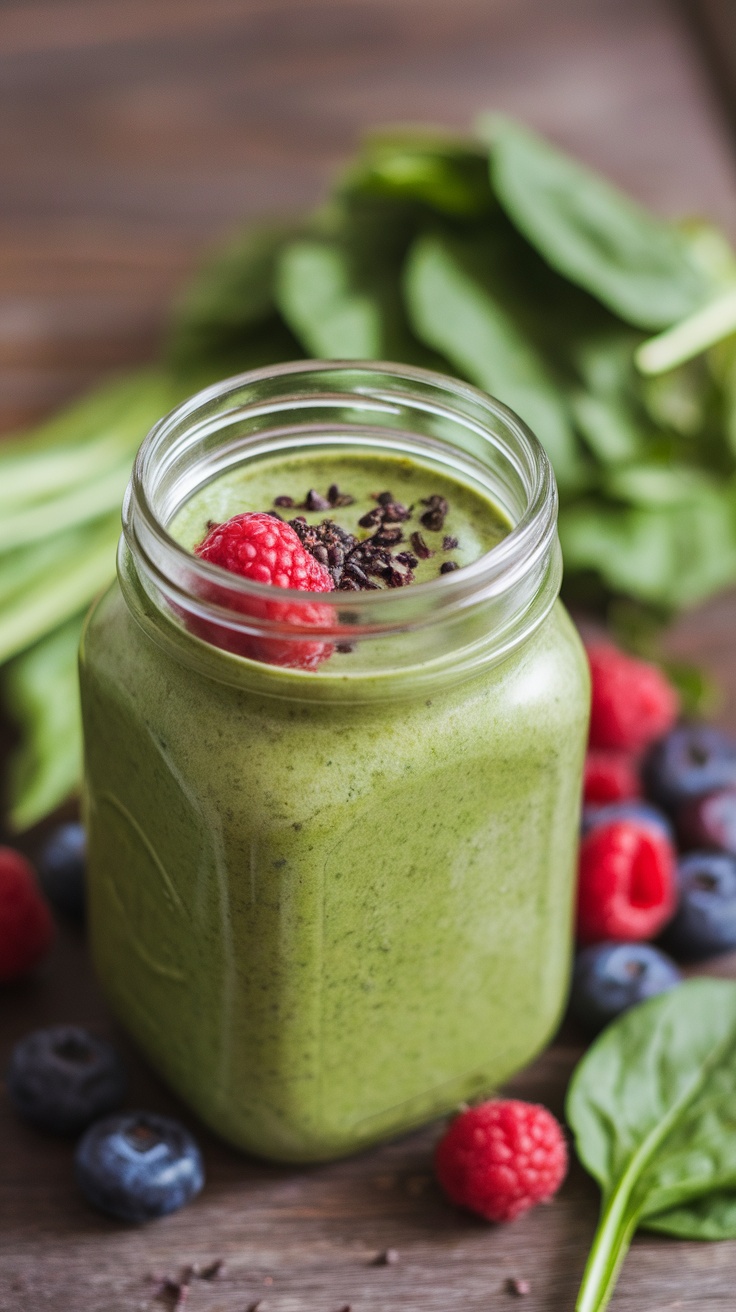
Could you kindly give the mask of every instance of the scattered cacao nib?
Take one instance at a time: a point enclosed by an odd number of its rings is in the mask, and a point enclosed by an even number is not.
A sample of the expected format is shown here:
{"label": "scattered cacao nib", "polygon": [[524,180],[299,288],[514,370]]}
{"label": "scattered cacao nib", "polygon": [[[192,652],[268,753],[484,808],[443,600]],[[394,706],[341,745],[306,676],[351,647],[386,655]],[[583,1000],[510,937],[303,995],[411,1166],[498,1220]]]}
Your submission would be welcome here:
{"label": "scattered cacao nib", "polygon": [[343,654],[351,654],[355,649],[356,644],[353,642],[343,642],[335,645],[336,652]]}
{"label": "scattered cacao nib", "polygon": [[400,1256],[398,1250],[391,1248],[387,1248],[372,1260],[371,1265],[378,1266],[389,1266],[398,1264],[400,1260]]}
{"label": "scattered cacao nib", "polygon": [[374,527],[382,523],[383,519],[383,511],[381,507],[377,507],[365,513],[358,522],[361,527],[368,528]]}
{"label": "scattered cacao nib", "polygon": [[459,569],[459,565],[455,562],[451,561],[444,561],[440,568],[440,574],[447,574],[455,571]]}
{"label": "scattered cacao nib", "polygon": [[219,1258],[214,1260],[199,1270],[198,1274],[200,1278],[206,1281],[214,1280],[223,1275],[225,1270],[225,1264],[223,1259]]}
{"label": "scattered cacao nib", "polygon": [[188,1297],[191,1278],[191,1271],[189,1268],[179,1280],[169,1276],[163,1277],[153,1296],[154,1300],[164,1305],[168,1312],[182,1312],[185,1306]]}
{"label": "scattered cacao nib", "polygon": [[319,525],[309,525],[303,516],[299,516],[289,522],[305,548],[329,570],[336,588],[340,587],[346,560],[350,553],[357,546],[357,538],[330,520],[325,520]]}
{"label": "scattered cacao nib", "polygon": [[314,489],[310,489],[307,493],[304,504],[304,508],[309,511],[323,511],[331,508],[331,504],[329,500],[321,495]]}
{"label": "scattered cacao nib", "polygon": [[385,491],[378,494],[374,494],[374,498],[380,506],[386,506],[394,502],[393,494],[389,491]]}
{"label": "scattered cacao nib", "polygon": [[340,492],[337,484],[332,484],[328,490],[327,496],[331,507],[345,507],[354,504],[355,498],[349,494]]}
{"label": "scattered cacao nib", "polygon": [[408,520],[411,516],[411,510],[400,502],[391,502],[382,506],[382,515],[383,523],[400,523]]}
{"label": "scattered cacao nib", "polygon": [[442,546],[444,551],[450,551],[456,549],[459,545],[458,537],[450,536],[449,535],[444,537]]}
{"label": "scattered cacao nib", "polygon": [[420,516],[420,521],[424,527],[430,531],[437,532],[441,531],[449,508],[447,500],[438,494],[422,500],[423,505],[427,506],[427,510]]}
{"label": "scattered cacao nib", "polygon": [[284,496],[277,496],[274,500],[273,505],[277,507],[286,508],[290,508],[294,507],[295,503],[293,498],[288,496],[282,495]]}
{"label": "scattered cacao nib", "polygon": [[386,526],[382,521],[383,507],[377,507],[369,513],[371,524],[365,524],[366,516],[359,522],[367,527],[376,527],[373,535],[361,541],[328,518],[318,525],[310,525],[304,516],[298,516],[289,521],[304,547],[330,572],[335,588],[344,591],[377,590],[381,585],[373,580],[379,579],[387,587],[401,587],[413,581],[413,568],[417,562],[417,557],[411,553],[392,554],[391,548],[403,540],[403,531],[399,525]]}
{"label": "scattered cacao nib", "polygon": [[413,550],[420,559],[429,559],[434,553],[428,546],[422,534],[418,531],[414,531],[411,535],[410,539]]}
{"label": "scattered cacao nib", "polygon": [[403,540],[403,533],[400,526],[387,527],[383,524],[376,532],[373,537],[373,541],[382,546],[392,546],[397,544]]}
{"label": "scattered cacao nib", "polygon": [[384,577],[388,586],[393,588],[405,586],[413,581],[413,574],[410,570],[404,571],[404,570],[391,567]]}
{"label": "scattered cacao nib", "polygon": [[528,1295],[531,1291],[531,1287],[528,1280],[516,1278],[509,1278],[506,1282],[505,1287],[505,1291],[510,1294],[518,1296],[523,1296]]}

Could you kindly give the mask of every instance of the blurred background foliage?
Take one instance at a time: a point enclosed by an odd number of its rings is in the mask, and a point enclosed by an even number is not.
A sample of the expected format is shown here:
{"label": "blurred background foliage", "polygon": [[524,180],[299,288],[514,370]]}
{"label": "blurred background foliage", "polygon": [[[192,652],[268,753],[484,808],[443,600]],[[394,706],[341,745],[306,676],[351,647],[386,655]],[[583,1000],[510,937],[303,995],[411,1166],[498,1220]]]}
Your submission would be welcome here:
{"label": "blurred background foliage", "polygon": [[[12,827],[25,829],[53,809],[77,784],[81,764],[75,655],[85,609],[113,576],[120,504],[136,449],[153,421],[200,386],[233,373],[301,356],[391,359],[455,374],[499,397],[526,420],[549,451],[558,480],[567,598],[608,613],[632,645],[650,649],[658,624],[736,579],[736,259],[723,233],[703,221],[678,227],[650,214],[596,175],[514,121],[486,114],[468,138],[421,127],[384,130],[370,136],[317,210],[300,220],[251,226],[211,257],[174,307],[161,363],[107,383],[33,431],[5,441],[0,448],[0,660],[5,664],[5,696],[22,736],[10,771],[8,811]],[[683,687],[698,692],[693,671],[681,671]]]}

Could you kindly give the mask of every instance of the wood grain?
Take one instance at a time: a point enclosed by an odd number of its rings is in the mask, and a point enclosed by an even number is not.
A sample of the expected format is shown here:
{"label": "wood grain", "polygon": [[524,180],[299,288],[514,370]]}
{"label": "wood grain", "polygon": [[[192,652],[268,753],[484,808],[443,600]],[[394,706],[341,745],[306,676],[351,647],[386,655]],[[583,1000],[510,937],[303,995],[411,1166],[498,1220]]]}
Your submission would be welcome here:
{"label": "wood grain", "polygon": [[[484,106],[519,113],[666,213],[703,210],[736,230],[736,188],[725,122],[677,6],[654,0],[326,0],[11,0],[0,7],[0,429],[28,422],[103,374],[151,357],[162,334],[170,298],[207,243],[243,218],[313,204],[364,128],[377,121],[418,117],[463,126]],[[141,1230],[112,1224],[86,1209],[73,1186],[70,1147],[19,1126],[0,1095],[0,1312],[161,1312],[152,1277],[222,1256],[228,1264],[222,1280],[192,1283],[186,1312],[241,1312],[261,1298],[261,1312],[449,1312],[501,1312],[516,1301],[504,1288],[510,1276],[529,1280],[528,1312],[571,1310],[597,1213],[597,1191],[575,1165],[558,1201],[507,1228],[487,1227],[447,1207],[431,1180],[431,1152],[438,1126],[350,1161],[308,1170],[272,1168],[237,1155],[200,1131],[209,1174],[206,1191],[190,1209]],[[111,1021],[96,986],[81,937],[65,930],[46,974],[0,996],[0,1070],[15,1040],[33,1026],[64,1020],[84,1022],[116,1037],[130,1062],[132,1103],[187,1115],[147,1069]],[[626,1264],[611,1312],[730,1311],[736,1282],[736,1244],[698,1245],[641,1237]],[[736,729],[736,597],[719,598],[672,633],[672,649],[683,657],[705,660],[727,688],[723,722]],[[570,1031],[511,1086],[561,1112],[566,1081],[581,1048]],[[400,1250],[396,1267],[371,1264],[387,1246]]]}
{"label": "wood grain", "polygon": [[5,0],[0,18],[0,432],[31,420],[113,368],[149,359],[164,328],[168,301],[206,245],[246,218],[313,205],[368,125],[416,118],[466,127],[479,110],[491,107],[522,115],[665,213],[704,212],[735,228],[736,188],[726,130],[681,16],[664,0],[432,0],[207,0]]}

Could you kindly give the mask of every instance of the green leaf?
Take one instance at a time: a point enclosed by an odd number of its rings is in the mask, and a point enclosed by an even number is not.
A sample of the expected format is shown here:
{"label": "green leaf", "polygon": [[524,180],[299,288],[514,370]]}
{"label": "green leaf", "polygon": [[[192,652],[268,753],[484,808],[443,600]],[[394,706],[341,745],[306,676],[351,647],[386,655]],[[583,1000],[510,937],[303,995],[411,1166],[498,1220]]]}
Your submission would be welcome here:
{"label": "green leaf", "polygon": [[62,627],[55,630],[9,665],[5,681],[5,693],[8,710],[22,731],[21,743],[11,758],[8,785],[9,823],[16,832],[27,829],[62,803],[79,785],[82,753],[77,666],[77,655],[83,619],[78,615]]}
{"label": "green leaf", "polygon": [[15,512],[9,511],[0,518],[0,552],[34,543],[70,528],[77,527],[110,511],[119,509],[130,477],[133,457],[128,457],[125,461],[98,477],[80,481],[77,487],[67,491],[63,495],[22,507]]}
{"label": "green leaf", "polygon": [[620,508],[582,502],[561,511],[560,536],[566,569],[572,572],[594,570],[610,590],[671,610],[694,604],[736,580],[736,527],[734,521],[733,492],[728,487],[721,492],[703,488],[691,503],[652,508]]}
{"label": "green leaf", "polygon": [[120,515],[116,513],[64,535],[57,540],[57,550],[52,565],[20,590],[14,590],[0,609],[0,662],[7,660],[77,613],[91,601],[115,577],[115,552],[120,533]]}
{"label": "green leaf", "polygon": [[98,477],[102,478],[125,462],[131,465],[135,452],[151,426],[174,405],[181,395],[164,371],[143,370],[138,373],[108,382],[65,408],[55,416],[22,435],[4,440],[0,446],[0,509],[15,509],[20,503],[29,504],[68,490],[76,491],[82,481]]}
{"label": "green leaf", "polygon": [[570,407],[578,429],[592,454],[604,465],[634,459],[640,454],[642,447],[642,434],[627,408],[616,400],[581,391],[574,391],[570,396]]}
{"label": "green leaf", "polygon": [[277,262],[281,252],[298,231],[297,224],[275,224],[250,227],[239,234],[208,261],[174,308],[167,356],[176,373],[198,377],[203,374],[222,377],[228,376],[223,360],[234,370],[239,359],[246,356],[255,330],[272,328],[276,315],[275,290]]}
{"label": "green leaf", "polygon": [[[600,1185],[602,1193],[601,1219],[576,1305],[578,1312],[601,1312],[608,1304],[627,1246],[638,1225],[694,1237],[736,1237],[736,1212],[723,1197],[736,1188],[736,983],[697,978],[630,1010],[606,1029],[578,1065],[569,1088],[566,1111],[581,1162]],[[713,1210],[707,1208],[710,1195],[715,1195]]]}
{"label": "green leaf", "polygon": [[494,395],[518,413],[544,444],[562,487],[575,478],[578,464],[575,437],[561,394],[538,353],[495,296],[474,244],[468,246],[437,234],[420,238],[412,248],[405,272],[406,303],[414,330],[429,345],[443,353],[466,378]]}
{"label": "green leaf", "polygon": [[488,172],[486,152],[474,140],[455,137],[438,129],[396,127],[369,135],[356,161],[342,179],[341,190],[347,194],[375,196],[402,202],[411,201],[427,206],[438,213],[455,217],[474,218],[489,212],[494,205]]}
{"label": "green leaf", "polygon": [[491,146],[491,176],[496,195],[512,221],[552,267],[589,292],[628,323],[644,328],[664,328],[698,309],[709,298],[709,282],[693,262],[681,232],[642,209],[600,177],[526,129],[505,119],[489,117],[481,121],[480,130]]}
{"label": "green leaf", "polygon": [[416,216],[413,208],[362,198],[350,198],[332,204],[315,216],[310,236],[288,246],[280,259],[277,298],[282,315],[309,354],[328,358],[381,358],[446,369],[447,365],[420,344],[412,334],[401,297],[400,273],[405,255],[416,228]]}
{"label": "green leaf", "polygon": [[606,472],[602,486],[610,497],[648,508],[698,503],[703,497],[719,499],[719,489],[704,471],[685,465],[640,462],[627,466],[620,466]]}
{"label": "green leaf", "polygon": [[356,283],[349,253],[340,244],[317,240],[303,240],[291,244],[282,255],[279,271],[278,290],[279,307],[292,330],[314,356],[325,358],[375,359],[382,357],[382,318],[380,306],[373,294]]}

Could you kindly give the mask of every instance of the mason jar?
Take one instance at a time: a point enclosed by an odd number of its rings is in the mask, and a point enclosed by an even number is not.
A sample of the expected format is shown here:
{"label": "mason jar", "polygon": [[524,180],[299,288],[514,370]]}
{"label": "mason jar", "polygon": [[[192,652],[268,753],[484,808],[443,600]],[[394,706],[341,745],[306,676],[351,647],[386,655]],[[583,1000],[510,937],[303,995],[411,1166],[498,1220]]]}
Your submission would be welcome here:
{"label": "mason jar", "polygon": [[[561,573],[555,480],[541,444],[509,409],[459,380],[392,364],[300,362],[251,372],[206,389],[158,422],[140,449],[125,503],[117,582],[93,608],[82,639],[81,668],[89,839],[89,929],[96,970],[117,1015],[170,1086],[219,1135],[263,1157],[296,1162],[334,1158],[406,1130],[493,1089],[531,1059],[551,1037],[565,1001],[570,963],[575,859],[589,700],[587,665],[577,634],[558,598]],[[400,456],[474,487],[507,521],[507,536],[474,561],[411,587],[320,594],[281,591],[288,608],[268,607],[276,589],[226,572],[185,549],[168,530],[190,499],[232,472],[280,453],[299,459],[347,452]],[[298,650],[307,640],[331,654],[311,668],[267,653]]]}

